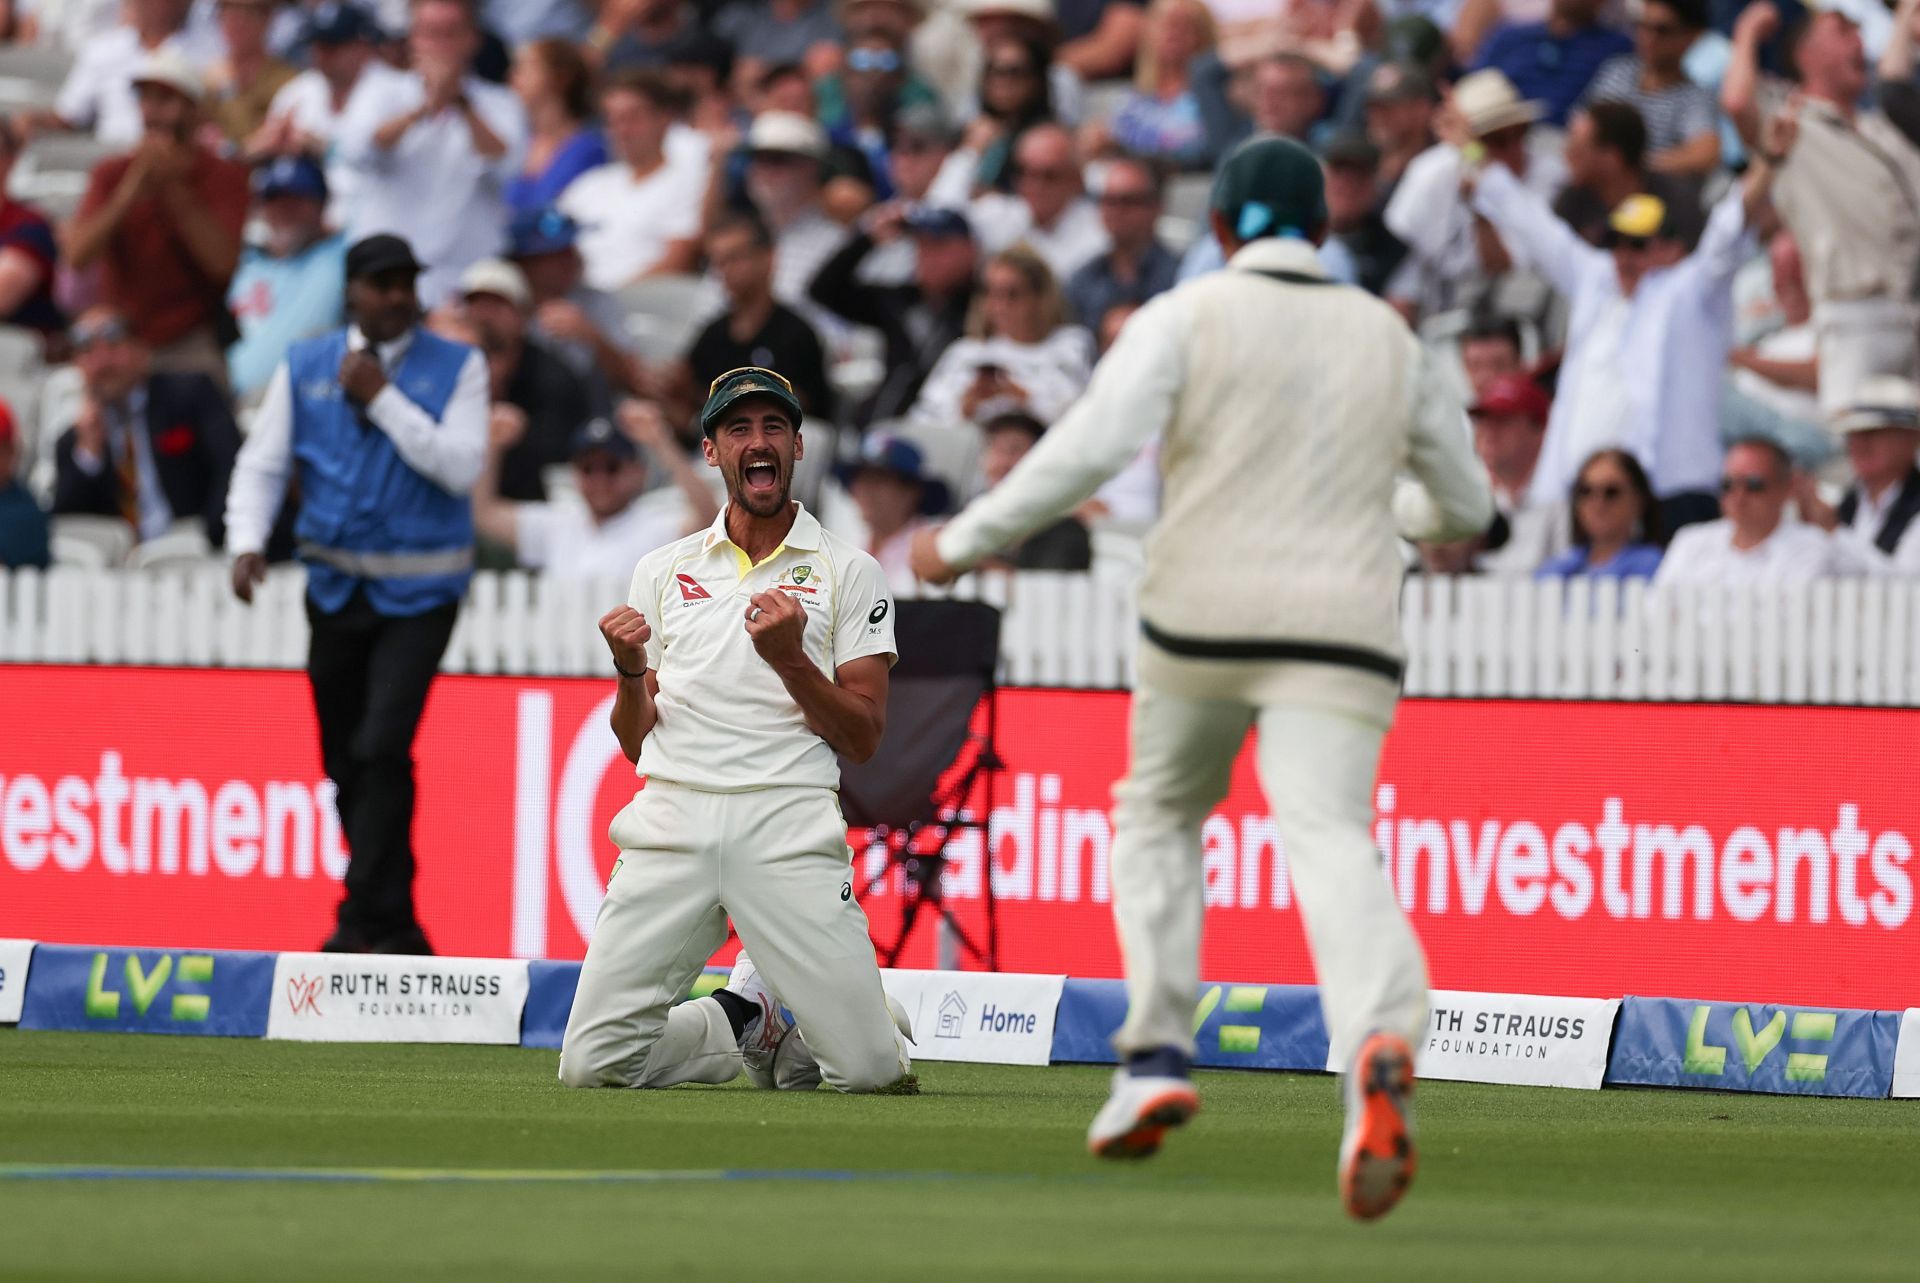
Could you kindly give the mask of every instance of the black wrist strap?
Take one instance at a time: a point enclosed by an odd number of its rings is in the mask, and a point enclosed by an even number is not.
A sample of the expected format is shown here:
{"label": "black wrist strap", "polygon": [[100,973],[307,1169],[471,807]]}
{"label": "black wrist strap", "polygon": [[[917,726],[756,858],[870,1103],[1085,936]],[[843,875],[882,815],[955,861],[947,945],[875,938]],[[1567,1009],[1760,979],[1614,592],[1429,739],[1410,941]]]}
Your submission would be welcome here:
{"label": "black wrist strap", "polygon": [[630,671],[622,667],[617,660],[612,661],[616,672],[622,679],[636,680],[644,677],[647,670],[644,666],[639,672]]}

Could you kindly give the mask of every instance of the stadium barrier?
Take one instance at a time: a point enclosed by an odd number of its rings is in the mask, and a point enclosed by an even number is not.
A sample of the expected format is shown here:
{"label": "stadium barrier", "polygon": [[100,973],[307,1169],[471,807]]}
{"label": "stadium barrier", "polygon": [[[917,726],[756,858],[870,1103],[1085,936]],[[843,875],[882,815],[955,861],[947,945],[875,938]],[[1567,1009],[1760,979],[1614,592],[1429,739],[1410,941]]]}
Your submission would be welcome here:
{"label": "stadium barrier", "polygon": [[[1643,582],[1412,577],[1403,596],[1409,695],[1677,702],[1709,701],[1896,706],[1920,703],[1920,584],[1893,580],[1828,580],[1776,589],[1720,588],[1654,591]],[[61,567],[48,572],[0,569],[0,661],[289,669],[303,664],[307,633],[299,568],[276,570],[250,609],[235,600],[221,571],[108,571]],[[1094,576],[1029,572],[970,577],[953,591],[1004,607],[1002,680],[1010,685],[1098,689],[1130,688],[1138,624],[1132,584]],[[606,659],[594,622],[628,591],[625,580],[584,581],[491,571],[477,575],[443,663],[447,672],[541,676],[600,676]]]}
{"label": "stadium barrier", "polygon": [[[1375,833],[1386,874],[1423,937],[1436,987],[1474,993],[1542,992],[1596,1000],[1641,993],[1894,1011],[1916,1005],[1920,933],[1913,880],[1920,802],[1912,783],[1913,714],[1902,710],[1411,699],[1403,704],[1383,754]],[[0,665],[0,699],[14,732],[0,737],[0,933],[49,941],[267,951],[326,934],[347,860],[329,785],[320,769],[307,684],[299,673]],[[436,686],[416,748],[421,800],[415,828],[421,920],[440,951],[456,956],[579,959],[616,853],[604,834],[636,783],[605,721],[612,688],[604,680],[454,677]],[[943,897],[970,935],[981,937],[992,890],[1003,971],[1102,978],[1121,975],[1110,902],[1111,789],[1124,769],[1128,699],[1124,693],[1017,689],[1000,698],[1001,772],[984,832],[966,831],[949,846]],[[1202,973],[1304,985],[1312,979],[1284,846],[1243,751],[1225,799],[1203,826],[1207,931]],[[855,884],[878,939],[892,939],[903,906],[898,872],[855,830]],[[938,966],[935,931],[914,936],[901,965]]]}
{"label": "stadium barrier", "polygon": [[[24,1002],[0,1007],[0,1021],[27,1029],[377,1043],[458,1043],[558,1047],[580,964],[515,960],[98,948],[0,940],[0,1001],[24,989]],[[1632,997],[1614,1000],[1436,992],[1420,1072],[1431,1079],[1575,1088],[1632,1085],[1865,1098],[1920,1094],[1920,1013],[1694,1003]],[[1109,1040],[1125,1013],[1121,982],[1042,975],[902,970],[883,971],[885,987],[911,1015],[919,1060],[1022,1065],[1115,1062]],[[1334,1072],[1316,993],[1308,985],[1202,985],[1195,1013],[1196,1063],[1209,1068]],[[711,992],[725,975],[709,971],[689,996]]]}

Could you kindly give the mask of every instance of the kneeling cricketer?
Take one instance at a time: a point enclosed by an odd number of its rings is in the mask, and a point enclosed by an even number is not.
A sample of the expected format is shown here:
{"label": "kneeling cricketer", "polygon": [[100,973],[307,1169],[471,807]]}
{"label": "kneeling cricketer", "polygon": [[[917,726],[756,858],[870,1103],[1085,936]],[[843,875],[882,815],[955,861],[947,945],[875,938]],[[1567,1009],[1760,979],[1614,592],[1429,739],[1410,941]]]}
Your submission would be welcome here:
{"label": "kneeling cricketer", "polygon": [[[620,850],[592,936],[563,1042],[559,1075],[568,1086],[662,1087],[688,1082],[723,1084],[745,1070],[760,1086],[811,1089],[823,1081],[846,1093],[913,1089],[906,1016],[884,993],[864,914],[853,896],[836,754],[864,762],[881,743],[895,641],[886,581],[874,558],[830,534],[790,494],[794,465],[803,455],[800,407],[787,380],[771,370],[745,367],[715,379],[702,414],[705,458],[725,476],[729,502],[709,529],[649,554],[637,566],[627,603],[599,621],[619,679],[611,726],[645,784],[608,831]],[[711,996],[675,1006],[725,939],[729,915],[745,948],[725,987]]]}

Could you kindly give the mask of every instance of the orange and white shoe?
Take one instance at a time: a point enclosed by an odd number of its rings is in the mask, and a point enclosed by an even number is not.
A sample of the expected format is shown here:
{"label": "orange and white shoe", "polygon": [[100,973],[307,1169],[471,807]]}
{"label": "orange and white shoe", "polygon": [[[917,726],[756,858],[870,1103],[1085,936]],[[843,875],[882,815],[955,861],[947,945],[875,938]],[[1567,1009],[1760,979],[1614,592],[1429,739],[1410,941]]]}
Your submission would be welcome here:
{"label": "orange and white shoe", "polygon": [[1115,1072],[1111,1093],[1089,1128],[1087,1143],[1089,1152],[1099,1157],[1121,1159],[1146,1158],[1157,1152],[1167,1131],[1185,1124],[1200,1110],[1199,1094],[1187,1078],[1172,1076],[1134,1076],[1123,1067]]}
{"label": "orange and white shoe", "polygon": [[1350,1215],[1363,1221],[1378,1218],[1394,1208],[1410,1186],[1417,1168],[1410,1104],[1415,1085],[1412,1050],[1402,1037],[1377,1031],[1363,1041],[1343,1084],[1346,1107],[1346,1124],[1340,1153],[1338,1180],[1343,1205]]}

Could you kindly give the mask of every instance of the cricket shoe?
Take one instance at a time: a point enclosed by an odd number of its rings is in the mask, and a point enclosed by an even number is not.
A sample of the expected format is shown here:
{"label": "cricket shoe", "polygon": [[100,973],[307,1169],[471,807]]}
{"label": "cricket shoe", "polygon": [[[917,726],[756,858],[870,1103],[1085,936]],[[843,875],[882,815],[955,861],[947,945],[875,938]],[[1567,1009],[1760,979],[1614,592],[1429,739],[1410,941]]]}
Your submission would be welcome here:
{"label": "cricket shoe", "polygon": [[1415,1085],[1412,1050],[1404,1039],[1391,1033],[1375,1032],[1364,1040],[1343,1083],[1346,1119],[1337,1178],[1343,1204],[1348,1214],[1363,1221],[1379,1218],[1395,1207],[1408,1188],[1418,1167],[1412,1132],[1411,1100]]}
{"label": "cricket shoe", "polygon": [[742,1029],[738,1041],[747,1075],[756,1086],[770,1090],[776,1086],[775,1061],[783,1043],[795,1032],[794,1021],[762,979],[748,955],[743,950],[738,956],[724,988],[757,1007],[760,1013]]}
{"label": "cricket shoe", "polygon": [[1189,1080],[1179,1076],[1133,1075],[1124,1067],[1115,1072],[1110,1096],[1089,1127],[1087,1142],[1089,1152],[1098,1157],[1121,1159],[1147,1158],[1157,1152],[1167,1131],[1187,1123],[1200,1109],[1199,1095]]}

